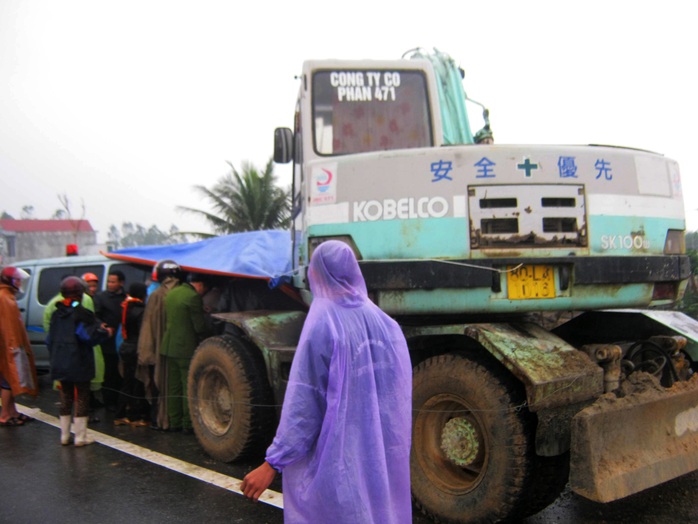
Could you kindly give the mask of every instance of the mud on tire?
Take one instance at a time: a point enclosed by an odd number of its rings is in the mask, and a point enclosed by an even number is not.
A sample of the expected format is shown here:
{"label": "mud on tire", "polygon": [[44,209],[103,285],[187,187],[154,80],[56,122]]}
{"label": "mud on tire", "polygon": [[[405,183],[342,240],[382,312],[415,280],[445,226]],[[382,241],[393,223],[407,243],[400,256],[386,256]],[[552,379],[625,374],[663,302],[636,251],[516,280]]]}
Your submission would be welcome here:
{"label": "mud on tire", "polygon": [[263,451],[272,440],[275,421],[274,401],[261,357],[257,358],[256,349],[247,341],[226,335],[207,339],[200,344],[195,353],[191,363],[188,380],[188,391],[190,411],[194,431],[199,442],[205,451],[215,459],[228,462]]}
{"label": "mud on tire", "polygon": [[412,493],[416,504],[423,512],[441,522],[498,522],[514,518],[522,509],[533,465],[532,453],[534,436],[529,423],[530,415],[525,408],[515,409],[524,403],[523,393],[516,382],[497,364],[486,360],[474,361],[455,353],[430,358],[415,367],[413,382],[413,434],[411,458]]}

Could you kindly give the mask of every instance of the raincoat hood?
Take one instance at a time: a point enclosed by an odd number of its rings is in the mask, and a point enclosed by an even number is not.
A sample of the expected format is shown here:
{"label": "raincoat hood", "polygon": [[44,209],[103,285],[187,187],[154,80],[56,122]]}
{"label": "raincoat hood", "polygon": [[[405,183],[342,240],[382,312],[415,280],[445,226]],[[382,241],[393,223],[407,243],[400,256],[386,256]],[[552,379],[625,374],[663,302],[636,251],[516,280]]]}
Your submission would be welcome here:
{"label": "raincoat hood", "polygon": [[345,243],[338,241],[328,241],[321,244],[314,252],[310,262],[308,276],[314,298],[326,298],[345,306],[357,306],[367,300],[367,289],[357,261],[350,247]]}

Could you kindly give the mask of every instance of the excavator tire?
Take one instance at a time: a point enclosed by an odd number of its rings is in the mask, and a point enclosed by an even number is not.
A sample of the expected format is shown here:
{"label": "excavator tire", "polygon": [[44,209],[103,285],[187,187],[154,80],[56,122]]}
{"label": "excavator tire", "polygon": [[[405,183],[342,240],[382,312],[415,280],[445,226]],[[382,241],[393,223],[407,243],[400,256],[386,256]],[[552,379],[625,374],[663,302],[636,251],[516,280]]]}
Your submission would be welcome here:
{"label": "excavator tire", "polygon": [[248,342],[233,336],[225,335],[204,340],[197,349],[191,363],[188,380],[188,392],[190,411],[194,432],[201,446],[213,458],[226,462],[230,462],[264,450],[268,445],[273,435],[275,416],[273,396],[264,371],[263,364],[255,359],[255,349]]}
{"label": "excavator tire", "polygon": [[450,353],[426,359],[415,368],[413,379],[413,435],[411,457],[412,492],[414,501],[423,512],[439,522],[460,523],[499,522],[517,518],[524,509],[524,498],[530,489],[534,467],[533,444],[534,435],[522,388],[499,364],[485,359],[475,360],[458,353]]}

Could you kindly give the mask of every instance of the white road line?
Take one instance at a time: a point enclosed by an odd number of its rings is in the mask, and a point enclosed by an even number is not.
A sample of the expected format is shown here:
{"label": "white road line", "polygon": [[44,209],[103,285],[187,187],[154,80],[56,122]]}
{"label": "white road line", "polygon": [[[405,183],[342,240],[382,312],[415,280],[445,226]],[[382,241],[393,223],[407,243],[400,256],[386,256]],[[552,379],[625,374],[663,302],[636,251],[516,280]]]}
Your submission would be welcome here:
{"label": "white road line", "polygon": [[[240,488],[241,480],[153,451],[99,432],[90,429],[89,433],[98,443],[151,463],[208,483],[235,493],[242,495]],[[34,410],[18,404],[17,406],[26,414],[37,420],[58,428],[60,427],[58,418],[47,414],[38,409]],[[260,496],[259,501],[278,508],[283,509],[283,494],[268,489]]]}

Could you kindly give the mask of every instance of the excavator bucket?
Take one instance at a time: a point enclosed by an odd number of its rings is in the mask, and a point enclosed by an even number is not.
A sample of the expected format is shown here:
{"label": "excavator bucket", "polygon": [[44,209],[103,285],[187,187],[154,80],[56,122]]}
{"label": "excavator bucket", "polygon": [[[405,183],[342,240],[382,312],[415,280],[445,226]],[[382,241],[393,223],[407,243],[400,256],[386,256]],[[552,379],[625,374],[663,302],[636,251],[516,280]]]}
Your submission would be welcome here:
{"label": "excavator bucket", "polygon": [[592,405],[579,412],[572,420],[571,436],[572,440],[571,453],[570,487],[576,493],[595,501],[604,503],[619,499],[698,469],[698,376],[694,376],[691,380],[677,383],[669,389],[662,388],[653,377],[639,372],[640,378],[635,380],[635,391],[621,398],[608,394],[602,396]]}

